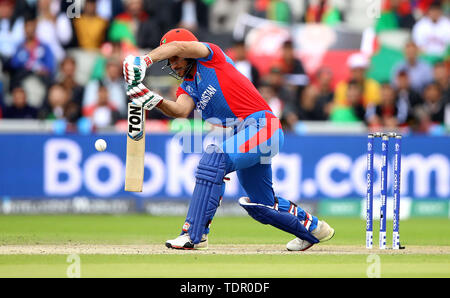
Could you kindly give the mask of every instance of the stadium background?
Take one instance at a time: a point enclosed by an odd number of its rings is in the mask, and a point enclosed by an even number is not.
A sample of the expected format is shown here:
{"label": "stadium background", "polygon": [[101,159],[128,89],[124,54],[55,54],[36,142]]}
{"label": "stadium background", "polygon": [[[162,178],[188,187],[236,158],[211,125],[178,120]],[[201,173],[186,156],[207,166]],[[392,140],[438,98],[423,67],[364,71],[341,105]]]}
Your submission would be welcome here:
{"label": "stadium background", "polygon": [[[125,152],[126,103],[125,86],[121,72],[121,62],[127,54],[142,54],[159,44],[159,39],[166,30],[180,25],[193,30],[201,40],[216,43],[234,59],[240,70],[250,77],[283,123],[287,138],[282,152],[274,161],[276,191],[316,214],[327,216],[363,216],[365,185],[365,154],[367,131],[394,130],[404,134],[402,168],[402,217],[436,216],[446,218],[450,217],[450,116],[449,35],[449,1],[256,1],[236,0],[172,1],[144,0],[50,1],[0,0],[0,55],[1,61],[0,112],[0,212],[4,214],[57,213],[115,213],[140,212],[158,215],[184,215],[194,185],[193,174],[201,153],[181,153],[178,137],[189,131],[202,136],[203,144],[212,141],[217,130],[205,124],[195,114],[187,121],[167,119],[156,110],[147,114],[147,148],[144,192],[140,195],[123,192]],[[169,99],[174,99],[174,91],[179,83],[161,70],[162,62],[149,68],[145,83]],[[218,215],[244,215],[236,201],[243,193],[233,175]],[[422,35],[428,17],[436,11],[442,14],[429,40]],[[104,138],[108,144],[106,152],[95,152],[94,143],[97,138]],[[420,67],[408,67],[405,58],[418,55]]]}

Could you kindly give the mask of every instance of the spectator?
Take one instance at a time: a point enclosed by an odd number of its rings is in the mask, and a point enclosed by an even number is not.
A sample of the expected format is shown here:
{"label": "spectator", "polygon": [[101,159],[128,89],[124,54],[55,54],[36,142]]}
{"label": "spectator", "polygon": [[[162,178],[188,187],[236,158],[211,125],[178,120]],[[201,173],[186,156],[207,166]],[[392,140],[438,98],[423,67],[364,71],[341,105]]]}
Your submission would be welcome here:
{"label": "spectator", "polygon": [[200,29],[207,30],[209,29],[209,8],[205,1],[199,0],[182,0],[178,1],[175,1],[173,10],[174,18],[175,23],[177,27],[182,27],[194,32]]}
{"label": "spectator", "polygon": [[31,12],[35,12],[36,10],[37,1],[21,0],[13,0],[14,8],[14,13],[13,18],[16,18],[20,16],[24,16],[28,13]]}
{"label": "spectator", "polygon": [[20,85],[23,79],[30,75],[36,75],[43,80],[44,84],[49,85],[53,77],[55,70],[55,59],[53,54],[48,45],[42,42],[35,35],[37,23],[36,19],[28,14],[25,21],[25,41],[19,47],[16,53],[12,58],[10,63],[11,71],[11,78],[10,89]]}
{"label": "spectator", "polygon": [[119,14],[123,12],[123,5],[122,0],[97,0],[96,3],[96,14],[100,17],[107,21],[109,21],[113,18],[117,16]]}
{"label": "spectator", "polygon": [[75,131],[75,122],[79,119],[81,115],[80,108],[78,104],[70,100],[70,94],[69,90],[65,89],[63,85],[56,83],[51,85],[48,91],[47,99],[42,107],[38,113],[38,117],[42,119],[53,120],[64,120],[65,123],[68,124],[67,131]]}
{"label": "spectator", "polygon": [[378,128],[395,129],[398,125],[403,124],[407,121],[409,112],[408,105],[403,101],[398,101],[396,92],[394,88],[388,83],[383,83],[381,89],[381,102],[379,105],[368,107],[366,114],[366,118],[369,126],[373,128]]}
{"label": "spectator", "polygon": [[297,116],[293,111],[285,109],[280,120],[283,130],[283,131],[288,132],[295,131],[296,123],[297,125],[299,120]]}
{"label": "spectator", "polygon": [[347,85],[346,90],[346,97],[344,105],[335,104],[330,115],[330,120],[334,122],[359,122],[365,120],[365,111],[364,102],[368,102],[364,98],[364,93],[363,88],[359,81],[355,80],[350,80]]}
{"label": "spectator", "polygon": [[[150,17],[146,12],[144,12],[142,4],[142,0],[130,0],[133,1],[141,2],[141,11],[145,13],[146,17],[143,21],[140,22],[136,36],[137,36],[137,46],[140,48],[146,48],[151,49],[156,48],[159,44],[161,36],[161,32],[163,32],[162,28],[166,28],[163,26],[167,26],[166,21],[161,19],[161,17],[157,17],[154,15]],[[162,15],[164,10],[166,16],[167,14],[167,9],[160,8],[156,12],[158,15],[160,10]],[[164,8],[168,5],[165,1],[164,3]]]}
{"label": "spectator", "polygon": [[59,62],[64,58],[65,52],[63,47],[69,44],[72,39],[73,34],[71,22],[70,21],[65,13],[55,12],[52,9],[52,0],[39,0],[37,6],[37,23],[36,34],[37,38],[49,46],[56,60]]}
{"label": "spectator", "polygon": [[251,5],[251,1],[243,0],[215,0],[214,3],[211,7],[211,14],[210,25],[209,27],[212,33],[232,33],[237,22],[240,16],[248,11]]}
{"label": "spectator", "polygon": [[281,67],[284,74],[286,84],[292,89],[294,94],[295,94],[296,98],[300,98],[303,88],[309,83],[309,79],[303,66],[302,61],[295,56],[294,48],[292,40],[288,40],[283,43],[281,57],[281,59],[277,62]]}
{"label": "spectator", "polygon": [[[4,109],[4,88],[3,81],[1,73],[1,68],[0,70],[0,115],[1,115],[1,111],[3,107]],[[1,119],[1,116],[0,117]]]}
{"label": "spectator", "polygon": [[70,56],[66,56],[61,63],[60,68],[60,72],[59,77],[57,81],[69,92],[69,97],[71,101],[78,105],[78,107],[81,107],[83,96],[84,91],[84,87],[77,83],[75,78],[76,66],[76,62],[74,58]]}
{"label": "spectator", "polygon": [[49,89],[48,95],[48,99],[46,105],[41,112],[41,117],[51,120],[60,119],[65,119],[65,111],[69,102],[69,95],[66,89],[62,85],[58,84],[53,84]]}
{"label": "spectator", "polygon": [[37,109],[28,105],[27,100],[26,94],[23,88],[19,87],[15,87],[12,92],[12,106],[6,107],[4,113],[3,117],[13,119],[33,119],[37,118]]}
{"label": "spectator", "polygon": [[389,0],[390,9],[394,12],[396,18],[398,23],[398,27],[406,29],[411,30],[416,22],[415,18],[414,17],[412,8],[411,3],[409,0]]}
{"label": "spectator", "polygon": [[400,71],[406,71],[408,75],[412,89],[419,93],[421,93],[425,85],[429,84],[432,80],[433,76],[433,71],[431,66],[427,62],[423,61],[418,58],[419,50],[415,43],[413,41],[409,41],[405,46],[405,61],[401,61],[393,67],[392,73],[392,77],[391,82],[395,84],[395,79]]}
{"label": "spectator", "polygon": [[257,89],[260,83],[260,77],[259,72],[256,68],[247,58],[247,50],[244,41],[235,41],[234,45],[232,49],[232,55],[236,68],[254,84]]}
{"label": "spectator", "polygon": [[318,96],[317,101],[319,105],[323,107],[323,112],[328,120],[330,114],[333,103],[334,93],[332,86],[333,74],[330,68],[322,68],[317,71],[316,78],[317,78],[315,86],[318,90]]}
{"label": "spectator", "polygon": [[281,67],[275,64],[271,67],[269,72],[264,79],[266,84],[270,85],[274,90],[277,97],[281,99],[284,105],[295,106],[294,99],[294,94],[286,87],[284,75],[282,71]]}
{"label": "spectator", "polygon": [[[123,7],[123,0],[96,0],[96,14],[108,22],[114,18],[119,14],[123,12],[124,8]],[[73,11],[73,2],[79,2],[81,7],[81,1],[77,0],[63,1],[57,0],[61,2],[60,7],[60,12],[65,13],[72,9]]]}
{"label": "spectator", "polygon": [[86,85],[83,100],[83,109],[94,104],[97,100],[98,96],[98,90],[101,85],[104,85],[108,90],[110,103],[115,106],[121,117],[126,117],[127,109],[126,85],[123,79],[122,70],[122,65],[121,61],[113,58],[108,60],[106,68],[106,74],[104,78],[100,80],[92,80]]}
{"label": "spectator", "polygon": [[55,132],[59,133],[68,132],[77,132],[77,127],[76,123],[79,119],[81,114],[79,105],[74,102],[70,100],[70,95],[69,91],[65,89],[63,85],[57,83],[52,85],[51,85],[48,91],[47,99],[44,104],[42,108],[38,111],[38,118],[42,119],[51,120],[55,120],[54,127]]}
{"label": "spectator", "polygon": [[15,0],[0,0],[0,62],[4,63],[11,58],[16,51],[18,47],[24,40],[24,19],[21,15],[16,17],[13,15]]}
{"label": "spectator", "polygon": [[254,0],[251,7],[249,13],[257,17],[264,18],[268,17],[266,12],[269,2],[268,0]]}
{"label": "spectator", "polygon": [[443,57],[446,53],[450,44],[450,21],[447,17],[443,15],[441,5],[439,1],[435,1],[430,6],[428,10],[427,15],[417,22],[413,29],[412,34],[414,41],[425,54],[434,56]]}
{"label": "spectator", "polygon": [[448,0],[443,0],[442,5],[442,9],[444,14],[448,17],[450,16],[450,1]]}
{"label": "spectator", "polygon": [[127,55],[138,55],[139,49],[133,47],[129,47],[129,45],[125,42],[106,42],[100,47],[100,52],[96,59],[92,68],[91,80],[102,80],[105,76],[106,70],[106,66],[109,60],[114,60],[123,61]]}
{"label": "spectator", "polygon": [[429,9],[431,4],[432,4],[437,0],[416,0],[414,4],[415,6],[415,14],[420,17],[421,17],[426,14]]}
{"label": "spectator", "polygon": [[253,5],[249,12],[257,17],[266,18],[271,20],[288,24],[293,21],[293,17],[291,13],[290,5],[286,1],[276,0],[257,0],[253,2]]}
{"label": "spectator", "polygon": [[375,26],[376,32],[391,30],[396,30],[400,28],[411,30],[416,22],[413,15],[412,6],[409,0],[384,0],[383,5],[383,11]]}
{"label": "spectator", "polygon": [[321,102],[318,101],[319,90],[315,86],[311,85],[307,86],[299,99],[298,109],[297,109],[296,113],[299,120],[306,120],[310,121],[319,120],[326,120],[327,116],[324,111],[324,107]]}
{"label": "spectator", "polygon": [[96,0],[86,0],[84,8],[83,13],[80,18],[74,18],[74,26],[77,39],[81,48],[88,50],[94,50],[98,49],[104,40],[106,31],[108,25],[107,21],[102,18],[96,14]]}
{"label": "spectator", "polygon": [[[374,80],[366,77],[366,72],[369,66],[369,59],[364,54],[360,53],[355,53],[350,56],[347,61],[347,64],[350,70],[350,77],[349,81],[353,81],[360,85],[360,87],[363,93],[363,106],[378,104],[380,100],[380,87],[378,83]],[[340,106],[351,105],[347,100],[347,91],[348,85],[347,81],[340,81],[336,86],[335,90],[334,105]]]}
{"label": "spectator", "polygon": [[445,107],[447,103],[444,100],[439,84],[434,81],[425,87],[423,95],[424,99],[424,103],[416,107],[415,112],[419,125],[419,132],[428,132],[432,125],[437,124],[443,124],[444,121]]}
{"label": "spectator", "polygon": [[409,77],[407,71],[403,70],[398,73],[395,83],[396,89],[398,96],[398,104],[404,106],[408,106],[408,122],[413,121],[412,112],[417,106],[422,104],[423,100],[420,94],[415,91],[411,88],[410,83]]}
{"label": "spectator", "polygon": [[440,86],[443,93],[444,98],[449,102],[450,102],[450,74],[449,70],[443,62],[439,62],[434,65],[434,79]]}
{"label": "spectator", "polygon": [[143,0],[125,0],[125,12],[118,15],[114,19],[112,23],[108,34],[109,40],[116,42],[124,41],[140,48],[154,48],[160,45],[159,43],[161,35],[159,27],[155,19],[149,19],[149,15],[143,10]]}
{"label": "spectator", "polygon": [[83,108],[83,116],[90,118],[93,124],[96,128],[101,128],[109,126],[114,124],[119,118],[119,113],[114,105],[110,103],[109,98],[108,90],[105,86],[100,84],[98,88],[97,100],[91,105]]}
{"label": "spectator", "polygon": [[281,118],[284,107],[284,105],[281,99],[277,97],[275,91],[270,85],[266,84],[261,84],[263,85],[259,86],[258,90],[269,106],[276,117]]}
{"label": "spectator", "polygon": [[[101,46],[100,53],[96,59],[94,65],[92,69],[91,79],[103,79],[105,76],[107,62],[111,59],[115,59],[121,61],[123,61],[126,56],[128,52],[122,48],[126,48],[126,43],[118,42],[106,42]],[[137,55],[137,51],[132,53]]]}
{"label": "spectator", "polygon": [[308,1],[307,7],[305,12],[304,19],[305,23],[323,23],[332,26],[340,23],[342,19],[341,13],[329,3],[331,1],[325,0],[318,0],[314,1]]}
{"label": "spectator", "polygon": [[161,32],[166,32],[176,27],[176,23],[174,20],[176,14],[174,8],[175,4],[173,0],[169,1],[165,0],[144,0],[143,4],[145,11],[149,14],[150,18],[154,19],[158,27]]}

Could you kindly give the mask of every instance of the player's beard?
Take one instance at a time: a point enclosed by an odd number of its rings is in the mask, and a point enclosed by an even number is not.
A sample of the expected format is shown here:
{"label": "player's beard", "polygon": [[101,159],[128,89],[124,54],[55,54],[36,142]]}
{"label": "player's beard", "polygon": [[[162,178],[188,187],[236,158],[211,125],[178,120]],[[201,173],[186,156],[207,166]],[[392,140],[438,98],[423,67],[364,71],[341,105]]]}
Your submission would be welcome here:
{"label": "player's beard", "polygon": [[[170,65],[168,60],[167,59],[167,64],[161,69],[166,70],[164,69],[169,68],[169,75],[170,75],[178,80],[181,80],[186,78],[191,80],[192,76],[190,73],[195,63],[195,59],[188,59],[190,58],[186,59],[188,62],[188,64],[184,67],[176,70],[172,69],[171,64]],[[184,71],[184,74],[180,75],[179,76],[178,71]]]}

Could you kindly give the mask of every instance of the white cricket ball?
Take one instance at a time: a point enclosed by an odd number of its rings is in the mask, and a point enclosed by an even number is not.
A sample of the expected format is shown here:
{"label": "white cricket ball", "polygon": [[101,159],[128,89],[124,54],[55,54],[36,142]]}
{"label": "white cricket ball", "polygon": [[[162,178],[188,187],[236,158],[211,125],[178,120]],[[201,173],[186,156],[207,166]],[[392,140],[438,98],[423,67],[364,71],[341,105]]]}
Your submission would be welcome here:
{"label": "white cricket ball", "polygon": [[95,147],[97,151],[104,151],[106,149],[107,145],[107,143],[102,139],[97,139],[95,143]]}

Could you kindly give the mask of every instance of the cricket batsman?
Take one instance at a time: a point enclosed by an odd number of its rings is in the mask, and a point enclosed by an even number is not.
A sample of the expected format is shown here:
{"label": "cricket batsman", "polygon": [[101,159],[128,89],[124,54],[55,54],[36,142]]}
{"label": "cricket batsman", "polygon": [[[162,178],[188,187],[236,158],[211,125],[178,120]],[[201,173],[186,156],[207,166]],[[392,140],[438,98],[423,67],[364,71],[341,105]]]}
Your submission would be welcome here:
{"label": "cricket batsman", "polygon": [[[198,249],[207,248],[207,240],[210,224],[221,201],[225,188],[226,175],[235,171],[240,182],[248,197],[239,198],[239,203],[251,217],[263,224],[268,224],[297,236],[286,245],[289,251],[303,251],[317,243],[329,240],[334,236],[334,230],[327,223],[308,213],[294,203],[275,195],[272,186],[271,158],[278,153],[284,142],[284,135],[279,121],[252,83],[236,69],[232,60],[215,44],[204,42],[199,42],[195,35],[186,29],[177,28],[169,31],[162,37],[159,47],[142,57],[127,56],[123,63],[124,78],[129,85],[127,94],[132,103],[148,110],[158,107],[165,115],[176,118],[185,118],[195,109],[201,114],[203,119],[213,124],[232,128],[234,134],[229,137],[219,146],[212,144],[207,147],[200,160],[196,173],[196,183],[186,218],[180,236],[166,242],[166,247],[174,249]],[[183,81],[177,91],[177,101],[166,100],[142,84],[146,69],[155,63],[166,60],[171,75]]]}

